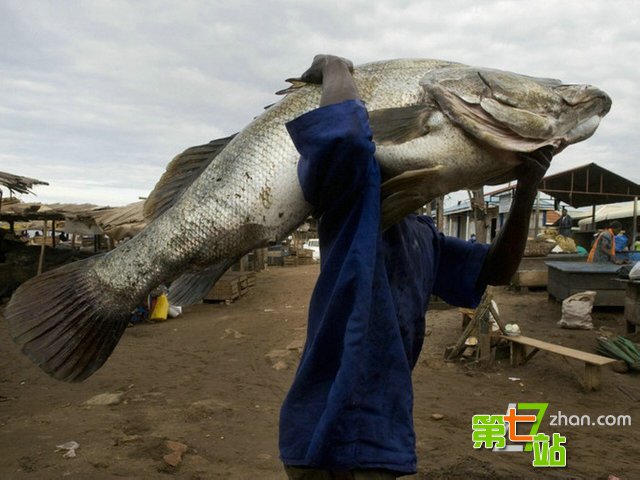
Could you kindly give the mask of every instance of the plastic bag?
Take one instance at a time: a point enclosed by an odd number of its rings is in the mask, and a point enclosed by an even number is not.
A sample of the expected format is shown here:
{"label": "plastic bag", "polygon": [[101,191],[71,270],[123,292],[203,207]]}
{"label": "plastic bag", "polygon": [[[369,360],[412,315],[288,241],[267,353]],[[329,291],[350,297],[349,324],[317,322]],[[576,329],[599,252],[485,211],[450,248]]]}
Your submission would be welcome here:
{"label": "plastic bag", "polygon": [[563,328],[574,329],[579,329],[592,330],[593,326],[591,314],[596,295],[595,291],[587,291],[575,294],[565,299],[562,304],[562,316],[557,325]]}
{"label": "plastic bag", "polygon": [[154,306],[150,315],[150,320],[161,321],[167,319],[169,308],[169,303],[167,295],[161,293],[156,299],[155,306]]}
{"label": "plastic bag", "polygon": [[629,279],[632,280],[640,280],[640,262],[637,262],[633,267],[629,273]]}
{"label": "plastic bag", "polygon": [[182,314],[182,306],[170,305],[169,304],[168,317],[173,318],[177,317]]}

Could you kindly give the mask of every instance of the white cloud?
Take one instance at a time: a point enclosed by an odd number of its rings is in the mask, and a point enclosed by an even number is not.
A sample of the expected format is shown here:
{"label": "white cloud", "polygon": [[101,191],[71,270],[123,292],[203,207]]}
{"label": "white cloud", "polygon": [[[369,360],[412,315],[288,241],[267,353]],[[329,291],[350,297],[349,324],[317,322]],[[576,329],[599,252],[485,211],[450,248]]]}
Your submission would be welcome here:
{"label": "white cloud", "polygon": [[604,0],[519,2],[515,1],[351,1],[279,0],[271,2],[240,1],[128,2],[71,1],[57,2],[16,0],[0,3],[0,159],[0,170],[40,178],[52,185],[37,188],[40,201],[73,201],[123,205],[147,194],[173,156],[188,147],[241,129],[266,105],[277,100],[273,92],[285,86],[282,79],[301,73],[316,52],[333,52],[352,58],[357,63],[396,57],[429,57],[503,69],[536,76],[556,77],[570,83],[592,83],[612,96],[614,106],[592,139],[568,149],[553,161],[552,172],[593,161],[639,183],[637,163],[640,98],[636,80],[640,77],[640,5],[634,2]]}

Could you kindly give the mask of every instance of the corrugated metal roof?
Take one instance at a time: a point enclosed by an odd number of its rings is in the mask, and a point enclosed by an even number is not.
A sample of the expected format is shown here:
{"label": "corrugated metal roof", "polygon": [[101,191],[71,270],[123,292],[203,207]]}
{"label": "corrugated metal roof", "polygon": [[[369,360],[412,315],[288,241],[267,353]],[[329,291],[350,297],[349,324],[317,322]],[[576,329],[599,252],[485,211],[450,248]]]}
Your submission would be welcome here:
{"label": "corrugated metal roof", "polygon": [[640,196],[640,186],[632,181],[618,175],[594,163],[586,165],[553,175],[545,177],[538,189],[574,207],[580,207],[594,205],[602,205],[632,200],[636,196]]}

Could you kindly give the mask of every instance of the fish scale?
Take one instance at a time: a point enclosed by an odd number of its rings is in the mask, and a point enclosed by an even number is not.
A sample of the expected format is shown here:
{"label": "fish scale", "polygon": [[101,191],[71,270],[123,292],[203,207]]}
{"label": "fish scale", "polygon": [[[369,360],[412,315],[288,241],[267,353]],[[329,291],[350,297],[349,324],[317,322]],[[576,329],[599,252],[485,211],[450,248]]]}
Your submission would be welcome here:
{"label": "fish scale", "polygon": [[[159,283],[181,285],[199,294],[228,268],[231,262],[247,252],[281,238],[301,224],[311,211],[297,180],[298,155],[284,124],[317,107],[322,90],[318,85],[293,85],[286,97],[263,112],[231,140],[221,139],[188,151],[174,159],[147,202],[153,219],[142,233],[108,253],[62,267],[29,280],[16,291],[5,311],[11,334],[24,352],[48,374],[66,381],[79,381],[88,377],[106,361],[128,323],[130,313]],[[354,80],[370,114],[377,159],[383,172],[382,199],[383,222],[404,216],[436,196],[463,188],[511,178],[522,160],[519,154],[547,146],[560,150],[591,135],[610,107],[610,99],[595,87],[563,85],[558,82],[437,60],[401,59],[368,64],[355,68]],[[194,179],[180,168],[193,168]]]}

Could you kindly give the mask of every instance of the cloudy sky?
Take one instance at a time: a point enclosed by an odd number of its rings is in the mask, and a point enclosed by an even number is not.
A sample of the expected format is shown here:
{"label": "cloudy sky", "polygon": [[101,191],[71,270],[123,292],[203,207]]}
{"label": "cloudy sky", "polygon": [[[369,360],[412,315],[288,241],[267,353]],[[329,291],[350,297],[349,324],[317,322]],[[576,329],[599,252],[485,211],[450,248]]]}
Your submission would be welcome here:
{"label": "cloudy sky", "polygon": [[640,61],[640,2],[607,0],[497,1],[468,0],[426,1],[394,0],[300,0],[64,1],[0,0],[0,170],[44,180],[51,184],[35,188],[38,197],[28,196],[26,201],[85,203],[122,206],[148,194],[171,158],[188,147],[235,132],[245,126],[265,106],[279,99],[273,93],[285,86],[283,79],[302,73],[316,53],[335,53],[351,58],[356,64],[376,60],[405,57],[436,58],[560,79],[568,83],[591,83],[606,91],[613,98],[613,107],[592,139],[569,148],[553,160],[552,173],[594,161],[640,184]]}

